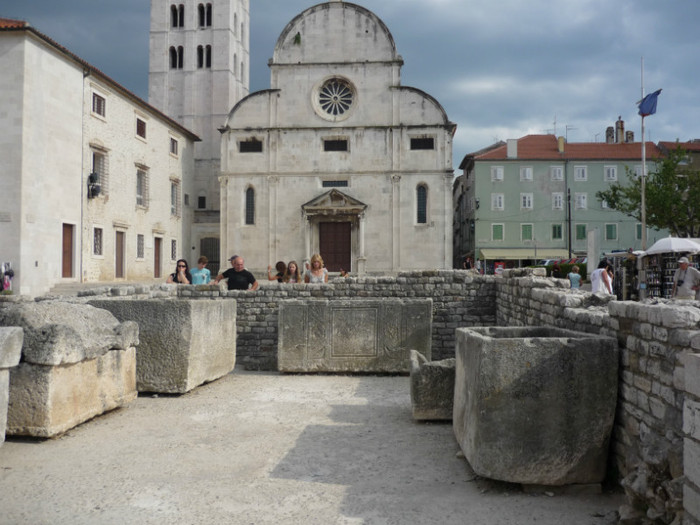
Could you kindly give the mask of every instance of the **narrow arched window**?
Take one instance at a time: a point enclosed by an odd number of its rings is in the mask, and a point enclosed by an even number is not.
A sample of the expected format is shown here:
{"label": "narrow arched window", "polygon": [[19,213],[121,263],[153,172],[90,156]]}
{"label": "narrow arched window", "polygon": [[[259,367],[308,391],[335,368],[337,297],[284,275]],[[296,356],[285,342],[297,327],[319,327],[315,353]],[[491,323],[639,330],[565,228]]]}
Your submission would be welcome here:
{"label": "narrow arched window", "polygon": [[199,27],[204,27],[205,25],[205,9],[203,4],[199,4],[198,7],[198,13]]}
{"label": "narrow arched window", "polygon": [[206,6],[206,25],[207,27],[211,27],[212,23],[212,5],[213,4],[209,3]]}
{"label": "narrow arched window", "polygon": [[177,69],[178,64],[178,60],[177,51],[174,47],[170,47],[169,51],[170,61],[170,68],[173,69]]}
{"label": "narrow arched window", "polygon": [[183,68],[184,56],[184,51],[183,46],[178,46],[177,53],[177,66],[178,70]]}
{"label": "narrow arched window", "polygon": [[245,225],[251,225],[255,224],[255,192],[253,188],[247,188],[245,196]]}
{"label": "narrow arched window", "polygon": [[197,47],[197,67],[201,69],[204,65],[204,49],[201,45]]}
{"label": "narrow arched window", "polygon": [[211,51],[212,53],[211,45],[207,45],[205,51],[205,59],[206,66],[207,68],[211,68]]}
{"label": "narrow arched window", "polygon": [[178,8],[178,27],[184,27],[184,5],[180,4]]}
{"label": "narrow arched window", "polygon": [[177,6],[173,5],[171,5],[171,27],[173,28],[177,28],[178,26],[178,11]]}
{"label": "narrow arched window", "polygon": [[234,13],[234,21],[233,25],[234,35],[237,35],[238,20],[237,13]]}
{"label": "narrow arched window", "polygon": [[423,224],[427,223],[427,187],[421,184],[417,186],[416,191],[416,200],[417,224]]}
{"label": "narrow arched window", "polygon": [[233,65],[232,70],[235,78],[236,77],[238,76],[237,65],[238,62],[236,53],[234,53],[233,58]]}

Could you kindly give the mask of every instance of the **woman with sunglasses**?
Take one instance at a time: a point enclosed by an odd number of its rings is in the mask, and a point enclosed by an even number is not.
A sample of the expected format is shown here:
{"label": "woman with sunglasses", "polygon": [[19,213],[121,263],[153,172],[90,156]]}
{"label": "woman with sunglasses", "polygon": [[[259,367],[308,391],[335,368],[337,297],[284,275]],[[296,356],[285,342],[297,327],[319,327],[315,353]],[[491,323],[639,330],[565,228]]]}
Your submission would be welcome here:
{"label": "woman with sunglasses", "polygon": [[179,259],[176,264],[176,272],[169,275],[166,282],[169,284],[190,284],[192,281],[192,277],[190,273],[187,261],[183,259]]}

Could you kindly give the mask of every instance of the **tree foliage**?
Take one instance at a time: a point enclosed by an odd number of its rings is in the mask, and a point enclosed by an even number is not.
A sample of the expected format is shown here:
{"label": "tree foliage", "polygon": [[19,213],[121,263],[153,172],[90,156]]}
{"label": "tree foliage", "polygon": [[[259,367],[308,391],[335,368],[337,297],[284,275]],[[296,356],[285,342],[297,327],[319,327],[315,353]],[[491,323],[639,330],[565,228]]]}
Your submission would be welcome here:
{"label": "tree foliage", "polygon": [[[648,174],[645,185],[646,219],[647,226],[657,229],[667,229],[676,237],[700,237],[700,171],[693,169],[688,161],[688,153],[679,147],[663,158],[656,160],[657,171]],[[608,190],[595,193],[598,198],[606,201],[609,207],[641,221],[641,177],[630,176],[628,185],[624,186],[619,183],[612,184]]]}

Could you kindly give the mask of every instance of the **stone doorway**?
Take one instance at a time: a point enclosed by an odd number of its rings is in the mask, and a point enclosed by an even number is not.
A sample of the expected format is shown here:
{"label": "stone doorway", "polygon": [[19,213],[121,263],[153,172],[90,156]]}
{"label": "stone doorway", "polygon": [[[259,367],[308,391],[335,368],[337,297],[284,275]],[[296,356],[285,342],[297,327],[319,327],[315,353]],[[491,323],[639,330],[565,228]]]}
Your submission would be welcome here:
{"label": "stone doorway", "polygon": [[342,269],[350,271],[351,267],[351,222],[319,222],[319,241],[320,253],[322,256],[326,267],[329,271],[336,272]]}

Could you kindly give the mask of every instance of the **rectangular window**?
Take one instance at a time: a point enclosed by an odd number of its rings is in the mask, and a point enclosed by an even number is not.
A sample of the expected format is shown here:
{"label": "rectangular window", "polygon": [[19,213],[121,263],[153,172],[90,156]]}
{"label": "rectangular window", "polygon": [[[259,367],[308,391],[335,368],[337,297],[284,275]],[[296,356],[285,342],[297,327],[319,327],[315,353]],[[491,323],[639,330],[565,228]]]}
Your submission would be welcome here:
{"label": "rectangular window", "polygon": [[575,193],[575,208],[578,209],[587,209],[587,193]]}
{"label": "rectangular window", "polygon": [[602,201],[601,199],[601,208],[604,209],[608,209],[609,207],[607,201],[603,199]]}
{"label": "rectangular window", "polygon": [[609,241],[612,240],[617,240],[617,224],[606,224],[605,227],[605,239]]}
{"label": "rectangular window", "polygon": [[171,241],[171,260],[175,261],[176,259],[177,261],[177,240],[173,239]]}
{"label": "rectangular window", "polygon": [[587,236],[587,229],[585,224],[576,224],[575,229],[575,235],[576,240],[586,240]]}
{"label": "rectangular window", "polygon": [[552,224],[552,240],[562,240],[563,238],[563,228],[561,224]]}
{"label": "rectangular window", "polygon": [[346,180],[326,180],[322,181],[322,187],[348,187],[348,181]]}
{"label": "rectangular window", "polygon": [[190,201],[189,194],[184,194],[183,201],[185,206],[189,206],[190,205]]}
{"label": "rectangular window", "polygon": [[106,115],[106,102],[105,98],[93,92],[92,99],[92,112],[103,117]]}
{"label": "rectangular window", "polygon": [[564,194],[561,192],[555,192],[553,193],[552,194],[552,209],[555,210],[562,210],[563,208],[563,202]]}
{"label": "rectangular window", "polygon": [[521,193],[520,196],[521,205],[521,209],[532,209],[533,207],[533,194],[531,193]]}
{"label": "rectangular window", "polygon": [[521,224],[521,240],[524,241],[531,241],[533,237],[533,225],[531,224]]}
{"label": "rectangular window", "polygon": [[248,153],[263,152],[263,146],[262,142],[254,138],[250,138],[252,139],[244,140],[239,142],[239,153]]}
{"label": "rectangular window", "polygon": [[494,210],[503,210],[504,208],[504,194],[500,193],[493,193],[495,194],[491,194],[491,209]]}
{"label": "rectangular window", "polygon": [[96,185],[97,183],[99,186],[99,195],[107,195],[109,190],[108,163],[108,158],[106,153],[102,151],[92,150],[92,169],[91,173],[94,173],[97,177]]}
{"label": "rectangular window", "polygon": [[520,170],[520,180],[523,181],[532,181],[533,179],[533,168],[531,167],[521,167]]}
{"label": "rectangular window", "polygon": [[180,216],[180,185],[178,181],[171,181],[170,202],[171,200],[171,215],[178,217]]}
{"label": "rectangular window", "polygon": [[136,192],[136,202],[137,206],[148,207],[148,172],[142,169],[137,169]]}
{"label": "rectangular window", "polygon": [[553,166],[550,168],[550,172],[551,180],[554,181],[559,181],[563,180],[563,168],[560,166]]}
{"label": "rectangular window", "polygon": [[144,235],[140,234],[137,234],[137,258],[142,260],[145,256],[145,248],[144,244],[145,240]]}
{"label": "rectangular window", "polygon": [[323,141],[324,151],[328,152],[339,151],[348,151],[348,141],[345,139],[324,139]]}
{"label": "rectangular window", "polygon": [[587,167],[585,166],[575,166],[574,169],[574,180],[577,181],[587,181]]}
{"label": "rectangular window", "polygon": [[206,207],[206,196],[199,196],[197,202],[197,208],[200,209],[205,209]]}
{"label": "rectangular window", "polygon": [[136,134],[140,137],[146,139],[146,122],[143,120],[137,117],[136,122]]}
{"label": "rectangular window", "polygon": [[492,224],[492,240],[495,241],[499,240],[502,241],[504,237],[504,225],[502,224]]}
{"label": "rectangular window", "polygon": [[637,223],[636,226],[636,238],[637,240],[641,240],[642,238],[642,225],[641,223]]}
{"label": "rectangular window", "polygon": [[93,255],[103,256],[103,228],[93,228]]}
{"label": "rectangular window", "polygon": [[605,181],[610,182],[618,181],[617,180],[617,167],[615,166],[605,166],[604,169],[604,177]]}
{"label": "rectangular window", "polygon": [[434,137],[420,137],[416,138],[410,138],[410,150],[434,150]]}
{"label": "rectangular window", "polygon": [[175,139],[171,137],[170,140],[170,153],[176,156],[178,155],[178,141]]}
{"label": "rectangular window", "polygon": [[503,181],[504,175],[504,168],[501,166],[492,166],[491,169],[491,178],[492,182]]}
{"label": "rectangular window", "polygon": [[634,168],[634,173],[636,178],[640,178],[642,175],[642,165],[636,165]]}

